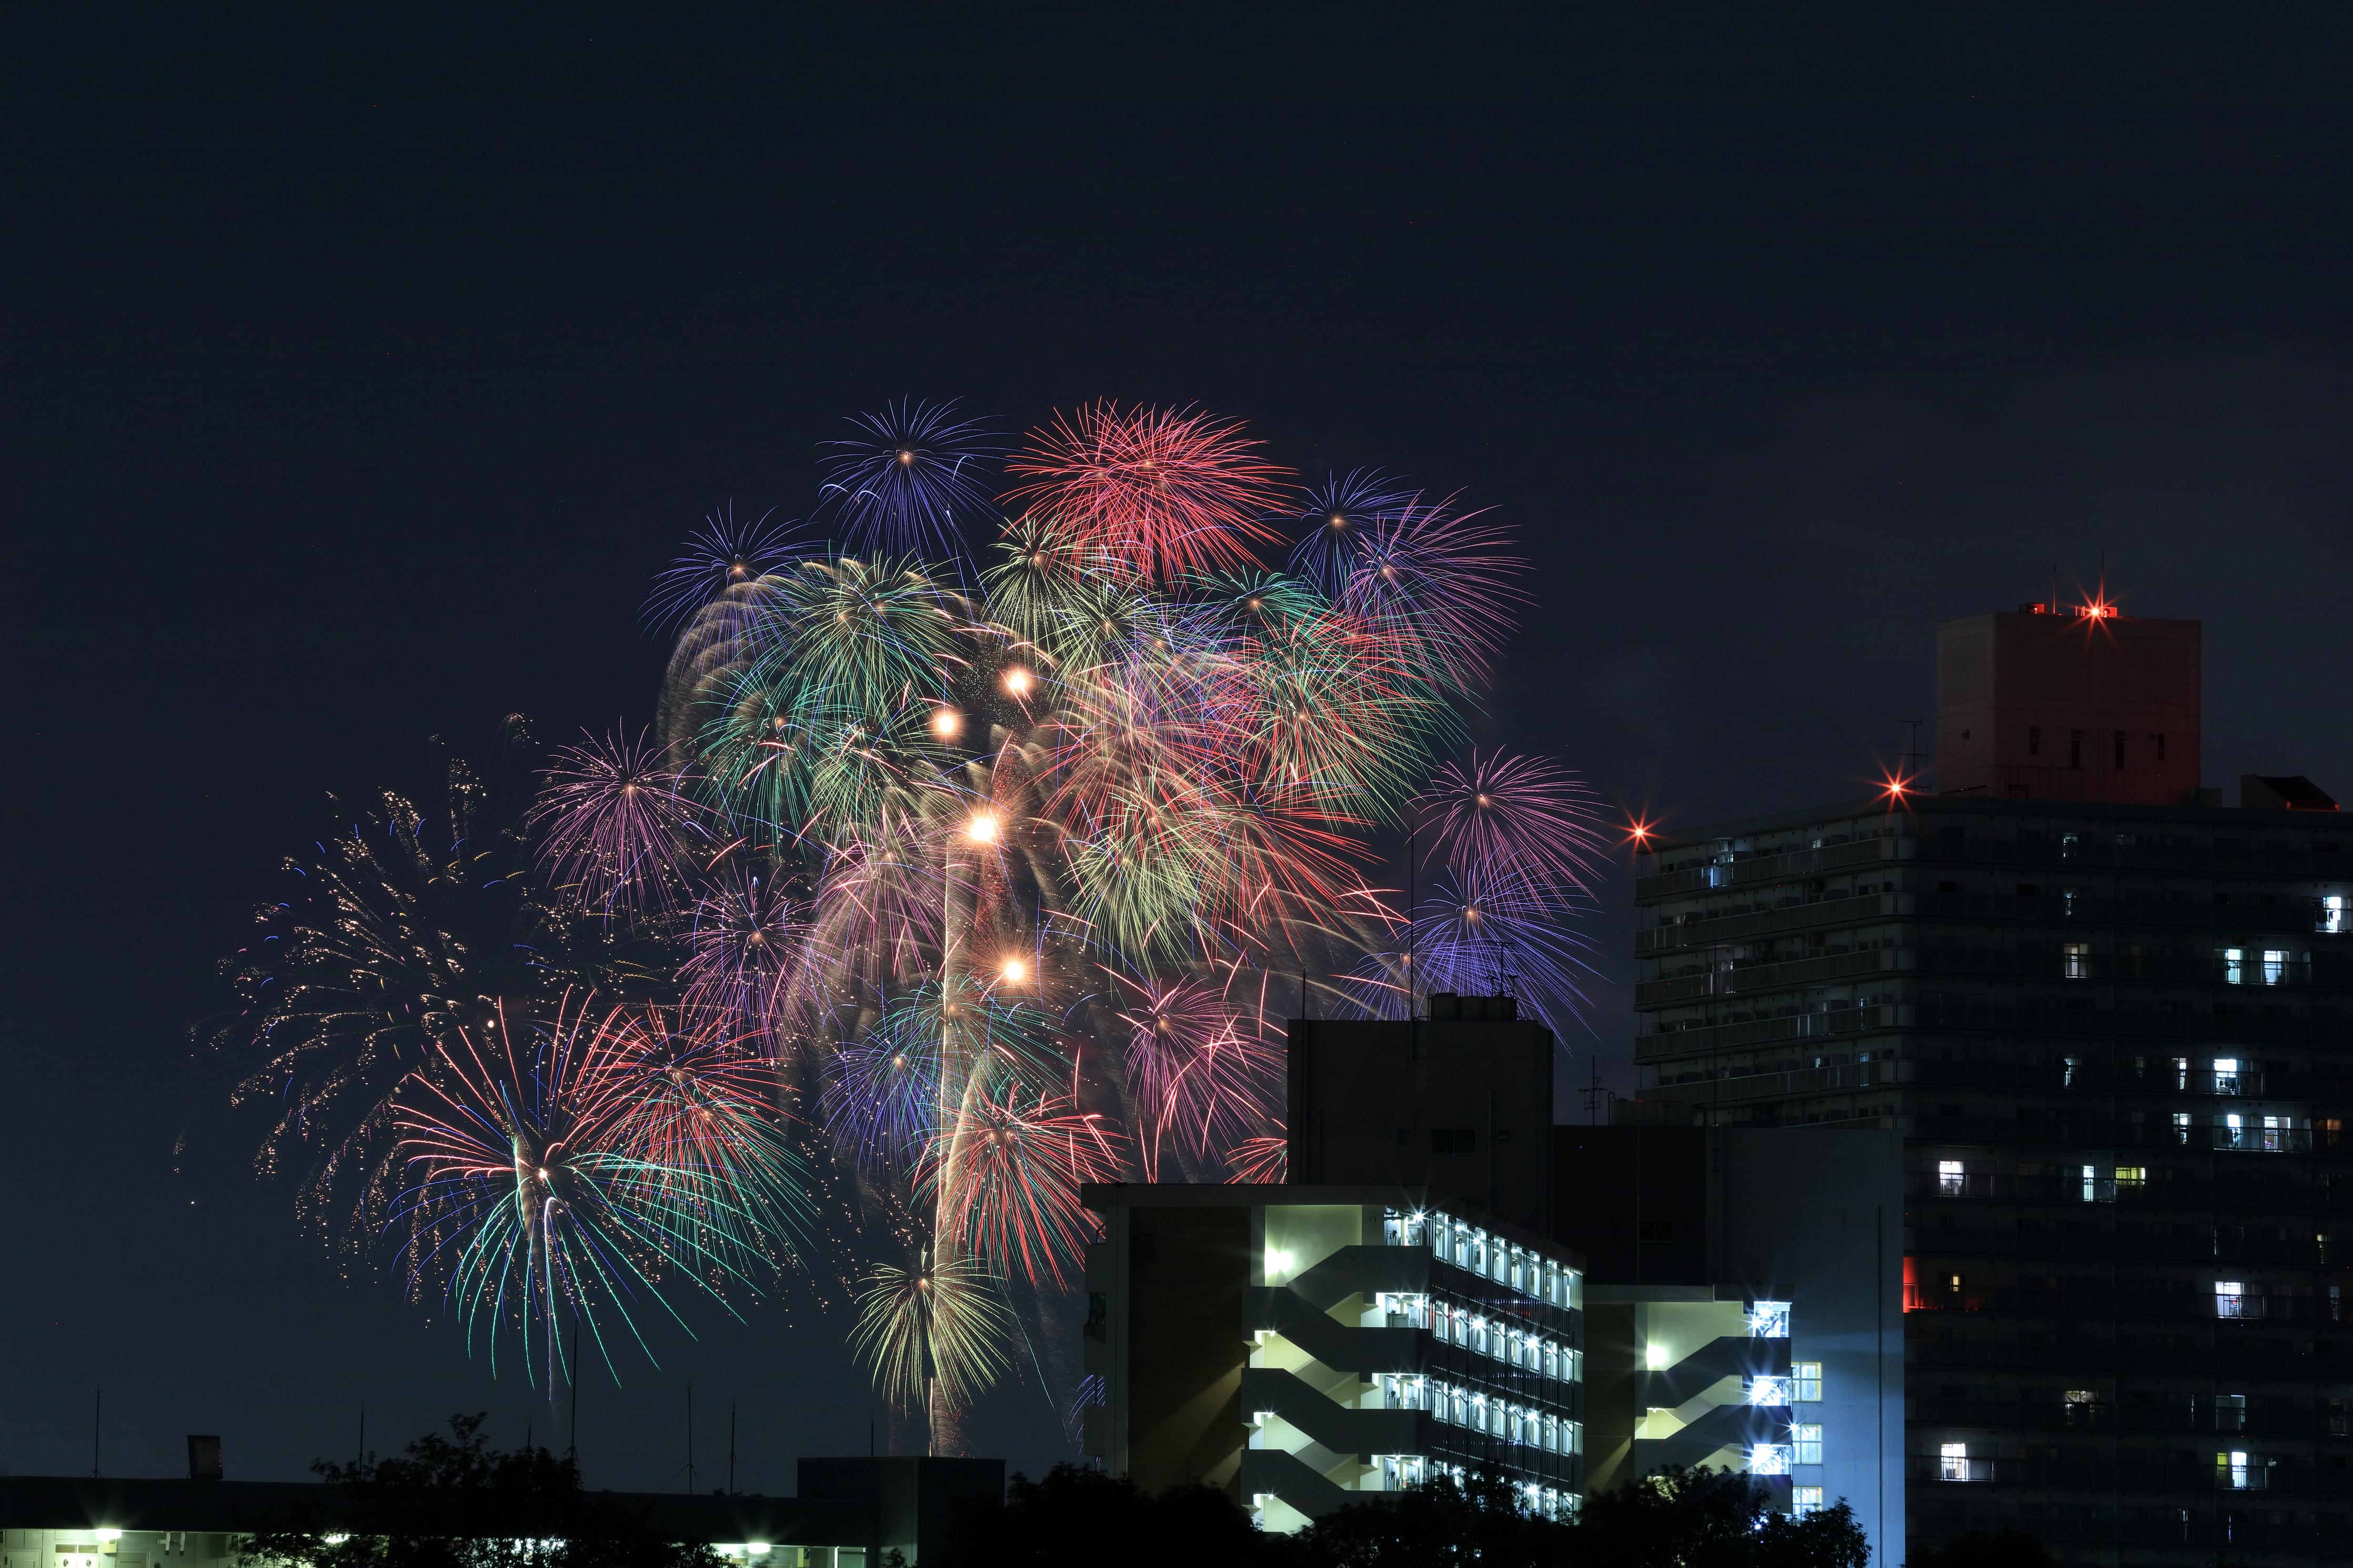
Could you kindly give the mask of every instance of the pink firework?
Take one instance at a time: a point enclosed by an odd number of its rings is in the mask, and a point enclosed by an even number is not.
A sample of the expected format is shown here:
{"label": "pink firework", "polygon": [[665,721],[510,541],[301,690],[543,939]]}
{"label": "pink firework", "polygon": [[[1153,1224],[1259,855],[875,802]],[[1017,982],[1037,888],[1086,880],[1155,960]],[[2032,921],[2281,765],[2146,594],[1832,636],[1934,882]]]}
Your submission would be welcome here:
{"label": "pink firework", "polygon": [[1285,1181],[1287,1169],[1287,1135],[1279,1130],[1273,1134],[1251,1138],[1238,1145],[1228,1156],[1230,1182],[1238,1184],[1278,1184]]}
{"label": "pink firework", "polygon": [[1419,805],[1429,837],[1423,858],[1429,864],[1452,867],[1467,884],[1493,887],[1516,881],[1525,884],[1549,904],[1587,890],[1609,847],[1599,804],[1577,773],[1547,759],[1497,752],[1482,756],[1475,749],[1466,761],[1448,763],[1438,772]]}
{"label": "pink firework", "polygon": [[539,864],[557,884],[575,889],[580,902],[610,921],[617,910],[663,910],[675,901],[684,857],[705,837],[704,810],[683,793],[681,776],[664,763],[662,751],[642,732],[635,740],[617,732],[559,750],[546,774],[546,785],[526,816],[526,826],[540,837]]}
{"label": "pink firework", "polygon": [[1121,1020],[1128,1034],[1126,1058],[1130,1089],[1145,1128],[1138,1141],[1147,1180],[1156,1180],[1162,1142],[1169,1141],[1199,1158],[1216,1157],[1264,1126],[1272,1084],[1282,1058],[1259,1037],[1257,1017],[1231,1002],[1217,986],[1201,979],[1120,978]]}
{"label": "pink firework", "polygon": [[1097,1224],[1078,1200],[1082,1184],[1117,1180],[1121,1163],[1117,1145],[1099,1115],[1077,1113],[1068,1098],[1029,1094],[1011,1079],[994,1097],[976,1089],[935,1145],[920,1181],[940,1198],[940,1212],[953,1241],[1038,1285],[1067,1289],[1070,1271]]}
{"label": "pink firework", "polygon": [[679,971],[689,1008],[714,1018],[735,1037],[767,1037],[787,978],[805,959],[806,910],[779,879],[740,859],[730,862],[715,879],[713,889],[694,905],[688,940],[692,952]]}
{"label": "pink firework", "polygon": [[1288,472],[1254,456],[1259,443],[1242,437],[1240,425],[1192,410],[1123,409],[1108,400],[1053,417],[1007,466],[1008,474],[1029,479],[1004,498],[1110,570],[1163,584],[1202,570],[1254,565],[1250,542],[1270,542],[1281,537],[1264,520],[1278,508]]}

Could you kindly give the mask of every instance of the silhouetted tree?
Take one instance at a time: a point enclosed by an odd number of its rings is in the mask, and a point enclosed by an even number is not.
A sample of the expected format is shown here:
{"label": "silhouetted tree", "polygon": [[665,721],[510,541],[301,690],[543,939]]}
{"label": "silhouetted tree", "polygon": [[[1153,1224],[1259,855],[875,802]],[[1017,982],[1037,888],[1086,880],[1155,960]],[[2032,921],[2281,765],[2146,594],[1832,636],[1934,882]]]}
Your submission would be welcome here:
{"label": "silhouetted tree", "polygon": [[1004,1510],[975,1510],[959,1521],[947,1557],[947,1568],[1004,1568],[1106,1559],[1130,1568],[1263,1568],[1293,1561],[1292,1542],[1257,1531],[1247,1514],[1221,1490],[1206,1486],[1184,1486],[1150,1496],[1128,1479],[1063,1463],[1035,1482],[1017,1472],[1009,1480]]}
{"label": "silhouetted tree", "polygon": [[1706,1468],[1669,1468],[1640,1482],[1587,1498],[1577,1530],[1577,1553],[1581,1561],[1611,1568],[1867,1568],[1869,1542],[1844,1500],[1798,1520],[1770,1511],[1767,1493],[1745,1475]]}
{"label": "silhouetted tree", "polygon": [[583,1494],[575,1463],[540,1447],[492,1451],[482,1432],[487,1416],[452,1415],[448,1435],[430,1433],[409,1443],[403,1457],[314,1461],[311,1468],[331,1485],[341,1488],[354,1522],[366,1521],[374,1528],[348,1532],[265,1531],[247,1538],[241,1564],[284,1563],[304,1568],[723,1568],[723,1561],[707,1546],[655,1540],[637,1519],[610,1503]]}
{"label": "silhouetted tree", "polygon": [[1461,1483],[1445,1477],[1365,1505],[1345,1509],[1321,1519],[1296,1539],[1306,1568],[1538,1568],[1581,1562],[1577,1528],[1524,1511],[1519,1494],[1510,1483],[1494,1475],[1474,1475]]}

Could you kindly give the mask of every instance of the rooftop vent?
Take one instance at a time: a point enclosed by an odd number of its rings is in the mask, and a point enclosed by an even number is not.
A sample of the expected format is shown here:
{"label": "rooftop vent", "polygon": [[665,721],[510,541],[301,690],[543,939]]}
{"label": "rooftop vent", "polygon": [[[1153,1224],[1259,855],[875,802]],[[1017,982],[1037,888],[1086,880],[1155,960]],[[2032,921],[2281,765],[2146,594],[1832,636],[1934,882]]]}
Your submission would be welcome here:
{"label": "rooftop vent", "polygon": [[2338,803],[2303,775],[2274,776],[2250,774],[2241,776],[2240,805],[2244,809],[2336,812],[2339,810]]}

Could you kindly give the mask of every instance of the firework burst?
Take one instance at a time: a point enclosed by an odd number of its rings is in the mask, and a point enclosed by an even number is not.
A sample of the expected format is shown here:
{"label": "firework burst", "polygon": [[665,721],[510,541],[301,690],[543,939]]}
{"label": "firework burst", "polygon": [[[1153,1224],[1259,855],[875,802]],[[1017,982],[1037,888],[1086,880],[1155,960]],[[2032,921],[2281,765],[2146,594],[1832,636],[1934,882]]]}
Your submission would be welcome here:
{"label": "firework burst", "polygon": [[858,434],[828,443],[821,498],[841,521],[845,543],[851,552],[960,554],[969,523],[991,515],[992,460],[997,453],[981,421],[957,418],[955,399],[939,404],[908,398],[848,420]]}
{"label": "firework burst", "polygon": [[732,501],[691,534],[674,563],[658,576],[644,604],[643,617],[649,630],[667,630],[681,625],[729,590],[754,581],[793,558],[796,524],[775,522],[773,510],[754,521],[737,522]]}
{"label": "firework burst", "polygon": [[539,865],[551,882],[609,921],[617,913],[665,911],[675,903],[686,881],[687,856],[708,842],[704,806],[684,792],[682,775],[666,763],[664,752],[641,734],[635,741],[618,731],[605,739],[561,749],[547,772],[545,786],[524,820],[540,836]]}
{"label": "firework burst", "polygon": [[1123,409],[1108,399],[1055,418],[1006,465],[1008,475],[1027,479],[1005,499],[1042,521],[1048,529],[1096,568],[1165,584],[1193,572],[1252,565],[1252,545],[1278,541],[1282,535],[1262,520],[1277,508],[1287,471],[1254,456],[1259,444],[1243,437],[1240,426],[1194,410]]}
{"label": "firework burst", "polygon": [[701,1166],[665,1166],[644,1157],[642,1130],[591,1089],[600,1038],[586,1000],[560,1008],[545,1026],[510,1021],[501,1008],[488,1029],[464,1032],[427,1068],[402,1079],[390,1102],[404,1179],[385,1227],[402,1237],[399,1257],[416,1294],[438,1288],[449,1310],[464,1324],[468,1344],[485,1343],[494,1366],[503,1334],[517,1334],[529,1380],[565,1373],[563,1329],[575,1320],[588,1325],[609,1367],[615,1326],[644,1348],[635,1312],[650,1303],[684,1326],[664,1289],[682,1286],[727,1305],[731,1290],[752,1289],[733,1256],[767,1231],[768,1219],[743,1191]]}
{"label": "firework burst", "polygon": [[[1591,805],[1572,774],[1548,762],[1479,752],[1444,767],[1522,600],[1521,564],[1493,521],[1359,469],[1300,497],[1239,426],[1197,411],[1087,404],[1029,434],[1006,468],[1013,508],[982,568],[972,559],[995,454],[955,405],[902,402],[859,419],[825,457],[833,545],[802,548],[784,527],[715,516],[656,585],[648,616],[678,630],[650,737],[589,739],[550,758],[527,816],[459,764],[433,812],[390,795],[292,868],[294,889],[230,966],[247,1007],[217,1037],[253,1050],[244,1097],[273,1112],[263,1162],[301,1169],[309,1211],[386,1235],[417,1291],[438,1290],[477,1342],[523,1336],[531,1372],[559,1368],[561,1319],[617,1340],[705,1295],[726,1304],[777,1277],[797,1292],[835,1280],[860,1303],[853,1346],[891,1400],[952,1452],[962,1412],[1019,1362],[1068,1385],[1051,1332],[1015,1357],[1027,1319],[1050,1323],[1094,1228],[1081,1187],[1137,1174],[1275,1181],[1284,1170],[1273,991],[1354,995],[1363,1011],[1403,1016],[1425,988],[1514,986],[1556,1028],[1574,1020],[1580,949],[1566,926],[1589,904]],[[1399,828],[1433,891],[1404,910],[1369,881]]]}

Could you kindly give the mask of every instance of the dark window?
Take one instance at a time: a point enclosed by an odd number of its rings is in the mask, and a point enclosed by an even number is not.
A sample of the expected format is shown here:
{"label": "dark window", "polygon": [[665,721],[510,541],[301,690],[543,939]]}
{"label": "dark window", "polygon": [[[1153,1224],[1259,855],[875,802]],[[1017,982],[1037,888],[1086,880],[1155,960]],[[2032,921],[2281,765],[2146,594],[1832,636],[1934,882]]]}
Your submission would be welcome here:
{"label": "dark window", "polygon": [[1674,1241],[1674,1224],[1670,1220],[1648,1219],[1641,1222],[1640,1240],[1656,1244]]}
{"label": "dark window", "polygon": [[2042,732],[2040,727],[2029,727],[2027,733],[2027,750],[2030,756],[2039,755]]}
{"label": "dark window", "polygon": [[2084,731],[2073,729],[2070,732],[2070,760],[2069,764],[2072,769],[2081,769],[2083,765],[2083,752]]}
{"label": "dark window", "polygon": [[1431,1153],[1440,1155],[1470,1154],[1476,1152],[1476,1136],[1474,1129],[1433,1129],[1430,1135]]}
{"label": "dark window", "polygon": [[2126,743],[2126,731],[2116,731],[2113,735],[2113,766],[2119,771],[2125,767]]}

